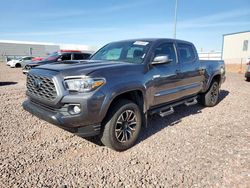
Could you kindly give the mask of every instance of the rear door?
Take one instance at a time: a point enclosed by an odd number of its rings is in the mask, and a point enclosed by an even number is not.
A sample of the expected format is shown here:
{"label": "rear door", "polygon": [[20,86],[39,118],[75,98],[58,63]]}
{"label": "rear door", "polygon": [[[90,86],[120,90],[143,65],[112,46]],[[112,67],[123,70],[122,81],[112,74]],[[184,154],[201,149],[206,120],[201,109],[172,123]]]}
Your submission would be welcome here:
{"label": "rear door", "polygon": [[175,46],[173,42],[166,42],[159,44],[154,50],[154,55],[153,59],[158,56],[167,55],[168,55],[171,60],[172,60],[170,63],[154,65],[150,72],[151,72],[153,79],[152,77],[154,88],[154,100],[153,105],[155,106],[170,102],[179,98],[178,90],[175,88],[177,88],[179,79],[178,76],[179,65],[177,61],[176,51]]}
{"label": "rear door", "polygon": [[204,70],[201,69],[201,67],[197,53],[195,47],[190,43],[178,42],[180,43],[177,43],[178,54],[180,66],[180,72],[179,76],[181,80],[179,86],[181,90],[181,97],[185,97],[193,95],[195,95],[201,91],[204,79]]}

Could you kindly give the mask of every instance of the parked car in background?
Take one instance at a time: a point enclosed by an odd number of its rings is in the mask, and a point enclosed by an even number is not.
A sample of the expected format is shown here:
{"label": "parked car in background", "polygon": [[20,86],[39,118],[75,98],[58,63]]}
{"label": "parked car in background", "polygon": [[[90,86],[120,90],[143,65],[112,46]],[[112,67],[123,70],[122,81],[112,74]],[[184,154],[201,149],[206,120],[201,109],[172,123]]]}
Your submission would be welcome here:
{"label": "parked car in background", "polygon": [[10,57],[6,58],[6,65],[10,66],[10,61],[14,60],[12,59],[14,58],[8,58]]}
{"label": "parked car in background", "polygon": [[24,109],[40,118],[45,120],[78,135],[85,137],[99,135],[102,143],[107,146],[115,150],[122,151],[127,149],[134,145],[139,135],[143,124],[147,127],[147,120],[148,116],[156,114],[162,117],[172,114],[176,106],[183,104],[190,106],[196,104],[198,99],[204,106],[211,107],[217,105],[219,98],[220,86],[225,80],[225,68],[224,61],[218,60],[200,60],[194,45],[189,42],[171,39],[140,39],[138,40],[130,40],[111,43],[103,47],[86,61],[66,61],[59,63],[54,63],[36,67],[27,74],[27,92],[28,98],[23,104]]}
{"label": "parked car in background", "polygon": [[22,61],[21,64],[22,69],[23,68],[28,64],[32,62],[42,61],[44,58],[39,57],[35,57],[30,60],[28,61]]}
{"label": "parked car in background", "polygon": [[13,60],[18,60],[22,58],[20,57],[14,56],[16,57],[9,57],[8,56],[7,61],[6,63],[9,67],[10,65],[11,64]]}
{"label": "parked car in background", "polygon": [[19,68],[17,67],[22,67],[22,63],[28,62],[32,60],[34,57],[28,56],[24,56],[26,57],[22,57],[18,59],[14,59],[10,61],[7,63],[10,67],[15,68],[13,67]]}
{"label": "parked car in background", "polygon": [[33,61],[24,66],[23,71],[24,74],[26,74],[30,69],[35,67],[38,66],[51,63],[59,62],[67,60],[84,60],[89,59],[89,58],[91,55],[91,53],[84,53],[80,51],[76,50],[60,50],[60,51],[53,53],[49,56],[41,61]]}
{"label": "parked car in background", "polygon": [[6,63],[7,63],[12,60],[14,59],[10,57],[5,57],[5,59]]}
{"label": "parked car in background", "polygon": [[33,61],[41,61],[45,58],[40,57],[36,57],[31,60]]}
{"label": "parked car in background", "polygon": [[247,67],[245,75],[247,81],[250,81],[250,57],[248,58],[247,59]]}

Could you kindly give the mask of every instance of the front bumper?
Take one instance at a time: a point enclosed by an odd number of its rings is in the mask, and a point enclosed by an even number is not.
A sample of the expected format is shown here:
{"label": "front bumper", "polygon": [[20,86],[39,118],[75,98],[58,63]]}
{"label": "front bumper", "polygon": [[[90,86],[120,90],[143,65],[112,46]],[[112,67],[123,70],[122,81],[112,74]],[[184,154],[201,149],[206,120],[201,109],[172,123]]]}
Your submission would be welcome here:
{"label": "front bumper", "polygon": [[[58,126],[70,132],[80,136],[82,137],[86,137],[95,136],[100,134],[101,125],[100,123],[87,125],[83,125],[81,124],[84,120],[84,118],[78,115],[65,115],[63,109],[54,109],[42,106],[33,102],[28,99],[28,100],[24,101],[23,104],[23,108],[27,111],[41,119]],[[77,127],[76,124],[80,124]]]}
{"label": "front bumper", "polygon": [[23,74],[26,74],[30,71],[26,69],[25,69],[21,70],[23,71]]}
{"label": "front bumper", "polygon": [[11,64],[9,65],[11,68],[15,68],[16,64]]}

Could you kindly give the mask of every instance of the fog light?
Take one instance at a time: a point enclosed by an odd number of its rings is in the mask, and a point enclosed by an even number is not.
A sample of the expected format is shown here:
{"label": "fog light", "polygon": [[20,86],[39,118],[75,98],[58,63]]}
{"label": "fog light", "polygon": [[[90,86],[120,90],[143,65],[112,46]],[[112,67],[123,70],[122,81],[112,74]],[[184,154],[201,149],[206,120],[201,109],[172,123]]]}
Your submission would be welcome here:
{"label": "fog light", "polygon": [[68,110],[69,113],[73,115],[78,114],[82,111],[81,110],[80,105],[76,105],[73,104],[69,105]]}
{"label": "fog light", "polygon": [[79,112],[80,114],[81,110],[79,106],[74,106],[73,109],[74,113],[78,114]]}

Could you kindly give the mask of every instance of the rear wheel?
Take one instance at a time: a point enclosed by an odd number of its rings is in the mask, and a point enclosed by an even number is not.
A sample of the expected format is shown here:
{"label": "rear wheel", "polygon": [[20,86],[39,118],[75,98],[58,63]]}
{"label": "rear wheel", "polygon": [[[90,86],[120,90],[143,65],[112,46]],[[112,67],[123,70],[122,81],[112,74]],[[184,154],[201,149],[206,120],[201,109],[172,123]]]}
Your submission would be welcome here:
{"label": "rear wheel", "polygon": [[107,115],[106,119],[103,123],[104,128],[101,137],[101,142],[108,147],[117,151],[122,151],[127,149],[133,146],[138,138],[141,127],[142,122],[141,113],[139,108],[138,105],[128,100],[121,100],[110,109]]}
{"label": "rear wheel", "polygon": [[247,77],[246,80],[247,81],[249,82],[250,81],[250,77]]}
{"label": "rear wheel", "polygon": [[213,81],[208,91],[205,93],[201,95],[201,101],[204,106],[211,107],[215,106],[218,102],[219,96],[219,83],[217,81]]}

